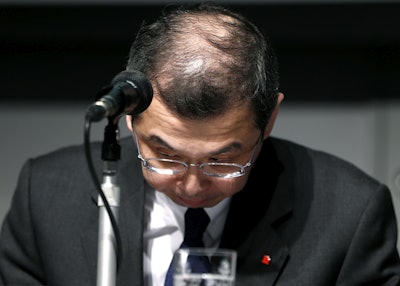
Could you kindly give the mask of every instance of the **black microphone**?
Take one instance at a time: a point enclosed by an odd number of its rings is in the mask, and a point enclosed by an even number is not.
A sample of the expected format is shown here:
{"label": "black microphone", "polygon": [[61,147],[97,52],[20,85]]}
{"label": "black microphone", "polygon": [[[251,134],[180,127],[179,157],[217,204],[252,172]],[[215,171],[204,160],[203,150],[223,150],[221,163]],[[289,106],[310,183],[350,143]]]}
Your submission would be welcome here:
{"label": "black microphone", "polygon": [[143,112],[151,103],[153,95],[153,90],[150,82],[146,75],[141,72],[134,70],[120,72],[111,82],[111,85],[103,89],[99,94],[96,102],[87,109],[86,117],[92,121],[95,122],[99,121],[106,117],[118,116],[124,114],[134,115]]}

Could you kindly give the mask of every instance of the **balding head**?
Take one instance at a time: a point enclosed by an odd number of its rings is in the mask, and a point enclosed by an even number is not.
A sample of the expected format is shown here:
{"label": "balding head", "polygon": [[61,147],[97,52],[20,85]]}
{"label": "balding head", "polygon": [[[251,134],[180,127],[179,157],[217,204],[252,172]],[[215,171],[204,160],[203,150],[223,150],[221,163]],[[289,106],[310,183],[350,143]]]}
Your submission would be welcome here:
{"label": "balding head", "polygon": [[152,82],[155,90],[165,104],[174,112],[183,117],[194,119],[199,119],[220,114],[245,103],[251,103],[255,110],[258,125],[265,125],[276,100],[277,74],[275,57],[257,28],[241,16],[216,6],[202,5],[186,9],[179,9],[168,12],[155,23],[142,27],[132,47],[127,69],[139,69],[148,75]]}

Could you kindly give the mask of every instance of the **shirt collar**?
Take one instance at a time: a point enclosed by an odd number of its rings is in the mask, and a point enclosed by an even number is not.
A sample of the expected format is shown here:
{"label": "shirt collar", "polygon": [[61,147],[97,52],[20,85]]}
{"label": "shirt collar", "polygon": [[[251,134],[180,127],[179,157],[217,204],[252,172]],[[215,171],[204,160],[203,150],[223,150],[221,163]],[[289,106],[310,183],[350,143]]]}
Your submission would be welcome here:
{"label": "shirt collar", "polygon": [[[206,233],[205,242],[206,246],[212,246],[219,243],[221,237],[225,222],[228,212],[231,198],[226,198],[215,206],[208,208],[204,208],[210,219],[210,223],[207,228]],[[172,212],[178,224],[179,229],[184,230],[184,215],[187,209],[188,208],[177,204],[167,196],[163,193],[154,190],[154,201],[158,204],[165,208],[169,208]]]}

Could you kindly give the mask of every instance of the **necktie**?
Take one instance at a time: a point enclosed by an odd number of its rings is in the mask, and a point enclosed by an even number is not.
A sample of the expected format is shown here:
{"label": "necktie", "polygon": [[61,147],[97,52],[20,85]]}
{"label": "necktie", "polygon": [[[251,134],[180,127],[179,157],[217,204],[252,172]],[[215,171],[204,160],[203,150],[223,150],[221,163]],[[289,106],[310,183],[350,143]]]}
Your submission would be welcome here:
{"label": "necktie", "polygon": [[[210,219],[204,209],[200,208],[195,209],[189,208],[185,214],[185,228],[184,239],[180,247],[180,248],[199,247],[204,247],[203,238],[204,232],[208,225],[210,221]],[[196,271],[200,272],[204,272],[207,268],[207,261],[201,258],[198,260],[190,259],[191,268]],[[165,282],[165,286],[173,286],[173,268],[171,263],[167,273]]]}

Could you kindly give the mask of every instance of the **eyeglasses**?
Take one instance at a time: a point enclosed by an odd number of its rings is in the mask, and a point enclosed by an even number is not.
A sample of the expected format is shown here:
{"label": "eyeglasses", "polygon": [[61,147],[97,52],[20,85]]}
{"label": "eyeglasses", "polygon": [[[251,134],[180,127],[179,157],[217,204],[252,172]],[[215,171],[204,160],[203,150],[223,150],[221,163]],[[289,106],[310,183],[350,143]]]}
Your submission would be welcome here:
{"label": "eyeglasses", "polygon": [[251,155],[248,161],[245,165],[234,163],[226,163],[208,162],[196,164],[186,162],[177,160],[161,158],[143,158],[139,145],[138,138],[134,124],[133,126],[133,131],[137,147],[138,153],[138,159],[140,159],[142,163],[144,168],[158,174],[165,175],[177,175],[185,173],[189,167],[198,167],[200,171],[204,174],[208,176],[220,178],[234,178],[242,176],[245,174],[245,170],[252,165],[252,163],[256,148],[261,141],[262,143],[262,137],[260,136],[253,148]]}

